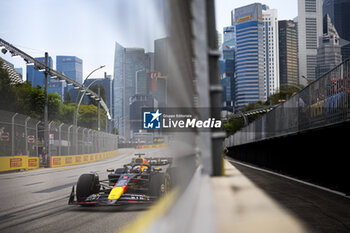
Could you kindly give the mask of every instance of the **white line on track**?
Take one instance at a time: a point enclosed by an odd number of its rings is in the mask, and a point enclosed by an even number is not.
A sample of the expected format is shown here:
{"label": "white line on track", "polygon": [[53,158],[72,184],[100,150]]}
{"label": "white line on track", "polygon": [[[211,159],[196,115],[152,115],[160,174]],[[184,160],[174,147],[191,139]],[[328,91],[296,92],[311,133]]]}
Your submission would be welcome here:
{"label": "white line on track", "polygon": [[284,175],[268,170],[261,168],[256,167],[248,164],[236,161],[230,158],[225,157],[230,162],[234,163],[260,171],[271,174],[277,176],[294,181],[302,184],[316,188],[321,190],[335,194],[341,196],[345,198],[350,199],[350,196],[349,196],[344,193],[337,191],[321,186],[314,184],[298,179]]}

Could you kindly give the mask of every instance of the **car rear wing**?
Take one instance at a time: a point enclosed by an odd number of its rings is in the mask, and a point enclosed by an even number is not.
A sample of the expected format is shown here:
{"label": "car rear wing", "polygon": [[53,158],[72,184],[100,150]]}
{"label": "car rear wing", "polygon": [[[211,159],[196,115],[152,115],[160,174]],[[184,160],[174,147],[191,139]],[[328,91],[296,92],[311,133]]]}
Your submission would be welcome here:
{"label": "car rear wing", "polygon": [[171,164],[173,162],[173,158],[169,157],[161,157],[155,158],[151,157],[149,158],[145,158],[149,163],[150,165],[155,166],[162,166]]}

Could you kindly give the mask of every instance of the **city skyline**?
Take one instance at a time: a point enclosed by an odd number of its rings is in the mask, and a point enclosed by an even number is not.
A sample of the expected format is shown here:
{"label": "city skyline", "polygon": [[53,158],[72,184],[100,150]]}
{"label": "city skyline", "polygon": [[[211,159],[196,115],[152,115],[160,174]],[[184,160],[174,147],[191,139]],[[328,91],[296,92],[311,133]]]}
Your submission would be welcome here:
{"label": "city skyline", "polygon": [[[137,0],[132,3],[120,0],[116,1],[104,0],[99,2],[78,0],[77,1],[59,0],[50,1],[42,0],[34,1],[15,0],[2,3],[0,10],[0,37],[34,57],[43,57],[46,51],[51,57],[55,58],[60,55],[75,56],[81,58],[84,62],[83,79],[89,72],[102,65],[107,65],[104,69],[94,73],[93,77],[103,77],[104,73],[113,74],[114,48],[115,42],[119,41],[129,47],[141,47],[148,51],[153,51],[153,40],[166,36],[163,17],[163,11],[158,9],[164,9],[164,3],[160,0],[147,1]],[[1,54],[2,58],[9,61],[16,67],[22,67],[25,74],[26,64],[22,59]],[[139,27],[134,25],[144,25]]]}
{"label": "city skyline", "polygon": [[221,34],[224,27],[231,25],[231,11],[237,8],[248,5],[254,3],[259,3],[267,5],[272,9],[278,9],[278,20],[292,19],[297,17],[298,13],[297,8],[297,0],[286,1],[270,0],[259,1],[255,0],[215,0],[216,24],[216,28]]}

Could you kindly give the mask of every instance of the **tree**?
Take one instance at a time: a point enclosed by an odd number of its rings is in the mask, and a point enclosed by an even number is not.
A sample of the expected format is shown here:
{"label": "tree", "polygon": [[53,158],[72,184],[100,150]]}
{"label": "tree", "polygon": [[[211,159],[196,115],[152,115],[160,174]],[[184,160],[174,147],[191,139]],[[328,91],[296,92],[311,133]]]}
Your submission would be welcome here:
{"label": "tree", "polygon": [[228,136],[232,135],[233,134],[237,131],[241,129],[243,127],[244,123],[244,122],[243,118],[232,118],[234,119],[229,119],[229,121],[228,122],[223,124],[223,128],[227,135]]}
{"label": "tree", "polygon": [[111,133],[117,135],[119,134],[118,129],[114,127],[113,126],[112,131]]}
{"label": "tree", "polygon": [[49,93],[48,96],[48,119],[51,120],[55,120],[55,121],[59,120],[59,110],[61,103],[61,96],[56,92],[54,93]]}
{"label": "tree", "polygon": [[66,124],[73,124],[73,117],[75,109],[75,104],[73,103],[69,103],[71,104],[60,104],[59,109],[59,118],[58,120]]}
{"label": "tree", "polygon": [[10,78],[8,72],[4,69],[2,67],[3,61],[0,60],[0,91],[1,95],[0,102],[0,109],[11,111],[13,111],[13,104],[15,101],[15,93],[11,84]]}
{"label": "tree", "polygon": [[283,86],[283,88],[281,88],[281,90],[274,94],[268,97],[268,98],[265,104],[267,104],[268,105],[271,101],[272,105],[274,105],[278,104],[284,101],[293,95],[297,92],[304,87],[301,85],[298,85],[294,86]]}
{"label": "tree", "polygon": [[71,95],[69,91],[66,91],[65,93],[64,100],[64,104],[68,104],[72,102],[72,100]]}
{"label": "tree", "polygon": [[261,101],[257,101],[259,102],[250,103],[244,106],[241,111],[243,112],[247,112],[253,110],[261,108],[266,108],[267,105]]}
{"label": "tree", "polygon": [[[93,129],[97,130],[97,123],[98,119],[97,112],[97,107],[91,104],[92,105],[81,105],[79,110],[78,123],[79,126]],[[104,112],[102,110],[101,112],[101,119],[100,117],[101,123],[101,129],[105,128],[106,126],[106,116]]]}
{"label": "tree", "polygon": [[[101,84],[99,85],[98,84],[91,86],[90,89],[91,90],[97,94],[98,94],[98,88],[100,88],[100,95],[104,101],[105,103],[106,101],[106,91],[105,87]],[[96,106],[97,106],[98,102],[95,100],[91,98],[89,98],[88,101],[89,106],[91,104],[92,104]]]}
{"label": "tree", "polygon": [[[259,102],[250,103],[244,106],[241,110],[242,113],[258,109],[265,108],[271,105],[275,105],[280,103],[284,101],[293,95],[300,90],[304,86],[300,85],[296,85],[298,86],[289,86],[285,87],[281,90],[273,95],[269,96],[266,102],[258,101]],[[224,130],[227,134],[229,136],[233,134],[242,128],[244,124],[244,122],[243,118],[233,118],[223,125]],[[266,113],[256,113],[258,114],[253,114],[246,117],[248,121],[248,124],[256,120]]]}

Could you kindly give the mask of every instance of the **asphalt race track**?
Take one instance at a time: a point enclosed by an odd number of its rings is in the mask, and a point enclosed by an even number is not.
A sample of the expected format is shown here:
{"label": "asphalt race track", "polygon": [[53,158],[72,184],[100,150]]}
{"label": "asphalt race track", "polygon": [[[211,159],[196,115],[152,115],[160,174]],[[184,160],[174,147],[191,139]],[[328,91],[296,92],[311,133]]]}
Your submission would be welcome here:
{"label": "asphalt race track", "polygon": [[92,171],[96,171],[102,180],[107,178],[106,168],[117,168],[130,161],[134,153],[145,152],[147,156],[157,156],[166,155],[166,149],[145,149],[141,150],[127,149],[120,149],[118,156],[96,162],[86,164],[55,168],[44,168],[36,170],[14,173],[0,174],[0,197],[1,201],[0,212],[0,232],[9,232],[14,233],[25,232],[38,233],[43,232],[47,233],[64,232],[84,233],[93,232],[93,233],[116,232],[127,223],[131,221],[142,212],[147,211],[148,207],[144,205],[140,206],[92,207],[68,206],[68,198],[72,187],[77,181],[79,175]]}
{"label": "asphalt race track", "polygon": [[255,169],[233,162],[234,166],[263,191],[300,221],[313,233],[346,233],[350,232],[350,198],[341,196],[328,191],[323,190],[298,182]]}

